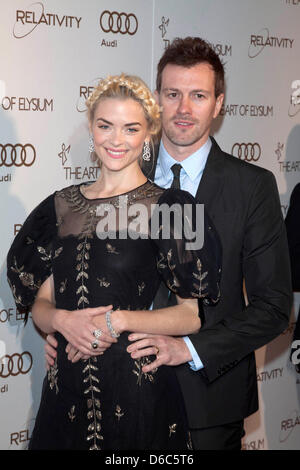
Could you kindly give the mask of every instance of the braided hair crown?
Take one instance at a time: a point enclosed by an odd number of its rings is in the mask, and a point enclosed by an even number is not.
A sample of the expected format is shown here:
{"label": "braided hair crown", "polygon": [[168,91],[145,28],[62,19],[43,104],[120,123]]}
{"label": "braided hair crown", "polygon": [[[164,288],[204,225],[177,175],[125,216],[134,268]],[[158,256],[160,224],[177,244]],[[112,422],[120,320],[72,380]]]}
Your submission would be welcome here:
{"label": "braided hair crown", "polygon": [[93,92],[86,101],[88,112],[88,118],[90,122],[92,122],[96,108],[101,99],[108,98],[113,98],[126,99],[131,98],[138,102],[142,107],[149,126],[149,130],[150,134],[154,135],[158,134],[161,126],[160,113],[160,108],[148,87],[140,77],[123,74],[108,77],[100,80]]}

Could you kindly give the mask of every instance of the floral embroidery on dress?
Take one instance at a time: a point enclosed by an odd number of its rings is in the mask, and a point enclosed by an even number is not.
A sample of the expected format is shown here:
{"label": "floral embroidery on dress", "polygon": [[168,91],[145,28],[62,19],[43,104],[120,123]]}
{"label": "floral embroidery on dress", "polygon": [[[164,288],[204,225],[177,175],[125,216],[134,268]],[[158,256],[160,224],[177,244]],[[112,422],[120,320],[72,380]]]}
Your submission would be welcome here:
{"label": "floral embroidery on dress", "polygon": [[47,376],[48,376],[49,385],[51,390],[55,387],[56,394],[58,394],[59,390],[58,385],[58,379],[57,374],[58,376],[57,358],[55,358],[54,365],[49,368]]}
{"label": "floral embroidery on dress", "polygon": [[121,417],[125,416],[124,415],[124,412],[122,412],[121,407],[118,405],[116,405],[115,416],[117,416],[118,420],[118,422],[120,421]]}
{"label": "floral embroidery on dress", "polygon": [[89,304],[89,301],[86,295],[89,293],[87,286],[85,284],[85,280],[89,278],[88,272],[86,272],[89,266],[88,262],[89,258],[89,250],[91,246],[87,241],[87,237],[85,237],[84,241],[79,244],[77,248],[78,253],[76,259],[79,263],[76,266],[77,271],[79,271],[76,280],[81,282],[80,286],[77,288],[76,293],[77,295],[81,294],[77,304],[79,308],[80,304]]}
{"label": "floral embroidery on dress", "polygon": [[87,374],[83,381],[84,383],[88,384],[88,388],[84,392],[85,395],[89,394],[91,396],[87,400],[87,418],[91,421],[88,426],[88,430],[87,441],[92,441],[93,443],[89,449],[90,450],[102,450],[99,446],[99,441],[103,440],[103,436],[100,434],[101,430],[101,426],[100,422],[102,418],[101,407],[101,403],[99,399],[95,396],[96,393],[100,393],[101,391],[98,385],[100,381],[93,373],[96,372],[100,369],[95,365],[97,363],[97,359],[93,357],[88,360],[86,365],[83,370],[83,374]]}
{"label": "floral embroidery on dress", "polygon": [[74,414],[75,410],[75,405],[73,405],[68,413],[68,416],[71,422],[73,422],[76,417],[75,412]]}
{"label": "floral embroidery on dress", "polygon": [[172,262],[172,249],[170,249],[167,254],[167,256],[165,256],[165,254],[161,252],[159,254],[159,258],[157,261],[157,269],[160,271],[168,267],[170,273],[172,277],[172,283],[170,279],[166,279],[166,283],[169,289],[175,293],[177,292],[177,288],[180,287],[180,283],[174,271],[176,267],[176,264],[171,264]]}
{"label": "floral embroidery on dress", "polygon": [[219,301],[220,295],[220,290],[219,283],[217,283],[218,289],[218,293],[216,299],[210,299],[210,301],[205,298],[207,294],[205,291],[208,287],[208,283],[207,282],[203,283],[201,282],[207,277],[208,273],[207,271],[203,273],[202,272],[202,264],[199,258],[198,257],[196,266],[198,271],[197,273],[193,272],[193,277],[199,282],[197,283],[193,283],[193,286],[197,292],[191,292],[192,297],[203,298],[204,296],[204,302],[205,304],[216,303]]}
{"label": "floral embroidery on dress", "polygon": [[170,280],[167,280],[167,285],[170,290],[176,293],[177,292],[177,288],[181,286],[180,285],[179,281],[176,276],[174,272],[176,266],[175,264],[171,264],[172,258],[172,249],[170,249],[167,254],[167,261],[170,272],[173,278],[172,282],[171,284]]}
{"label": "floral embroidery on dress", "polygon": [[142,283],[138,285],[138,295],[141,296],[144,289],[145,289],[146,285],[143,281]]}
{"label": "floral embroidery on dress", "polygon": [[208,273],[207,271],[203,273],[202,272],[202,264],[199,258],[198,257],[196,265],[198,273],[193,272],[193,277],[199,282],[197,283],[193,283],[193,287],[195,288],[197,292],[193,292],[191,293],[193,297],[195,297],[200,298],[205,296],[204,292],[208,286],[207,281],[206,283],[202,283],[203,280],[207,277]]}
{"label": "floral embroidery on dress", "polygon": [[120,253],[116,251],[116,247],[112,246],[111,244],[107,243],[106,246],[107,252],[111,254],[118,254]]}
{"label": "floral embroidery on dress", "polygon": [[176,433],[177,424],[175,423],[171,425],[169,425],[169,437],[171,437],[171,435]]}
{"label": "floral embroidery on dress", "polygon": [[54,259],[55,259],[60,255],[63,250],[63,247],[61,247],[56,250],[55,251],[53,258]]}
{"label": "floral embroidery on dress", "polygon": [[45,257],[41,257],[41,260],[50,262],[52,257],[51,251],[47,252],[44,247],[38,246],[37,249],[40,254],[44,256]]}
{"label": "floral embroidery on dress", "polygon": [[148,372],[143,372],[142,369],[145,365],[147,365],[151,363],[151,361],[148,356],[145,356],[134,361],[134,364],[137,370],[133,370],[132,372],[136,375],[137,375],[137,385],[141,386],[143,376],[145,380],[149,380],[150,382],[154,383],[154,379],[153,375],[157,372],[158,368],[156,368],[152,371],[147,373]]}
{"label": "floral embroidery on dress", "polygon": [[15,302],[18,305],[24,306],[23,304],[21,295],[17,295],[16,290],[16,286],[12,284],[9,278],[8,277],[8,282],[12,291]]}
{"label": "floral embroidery on dress", "polygon": [[158,270],[165,269],[167,266],[166,260],[164,254],[160,252],[159,254],[160,258],[157,261],[157,268]]}
{"label": "floral embroidery on dress", "polygon": [[107,281],[107,280],[104,276],[103,278],[99,278],[101,279],[97,278],[98,282],[99,280],[100,287],[104,287],[107,288],[111,285],[109,281]]}
{"label": "floral embroidery on dress", "polygon": [[66,291],[66,289],[67,279],[63,280],[65,281],[61,281],[61,286],[60,284],[59,292],[62,293]]}
{"label": "floral embroidery on dress", "polygon": [[19,275],[19,278],[21,282],[24,286],[34,290],[39,288],[41,284],[41,280],[39,280],[35,282],[33,273],[28,273],[24,271],[24,266],[18,267],[17,264],[16,258],[14,258],[14,266],[11,266],[11,270]]}

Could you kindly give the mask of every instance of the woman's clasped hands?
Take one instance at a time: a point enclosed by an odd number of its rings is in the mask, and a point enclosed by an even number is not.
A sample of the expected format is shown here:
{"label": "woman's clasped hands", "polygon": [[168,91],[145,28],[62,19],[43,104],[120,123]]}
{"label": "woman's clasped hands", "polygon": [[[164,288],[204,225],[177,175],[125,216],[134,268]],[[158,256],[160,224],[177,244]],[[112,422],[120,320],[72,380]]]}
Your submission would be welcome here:
{"label": "woman's clasped hands", "polygon": [[[62,334],[68,342],[66,352],[70,361],[74,363],[81,359],[86,360],[93,356],[97,356],[103,354],[105,350],[111,346],[111,344],[117,342],[117,339],[112,336],[107,324],[106,313],[112,309],[112,305],[93,308],[87,308],[79,310],[70,311],[66,310],[57,310],[53,323],[55,330]],[[45,347],[47,363],[47,366],[54,362],[52,357],[56,357],[56,353],[57,341],[53,335],[48,335]]]}

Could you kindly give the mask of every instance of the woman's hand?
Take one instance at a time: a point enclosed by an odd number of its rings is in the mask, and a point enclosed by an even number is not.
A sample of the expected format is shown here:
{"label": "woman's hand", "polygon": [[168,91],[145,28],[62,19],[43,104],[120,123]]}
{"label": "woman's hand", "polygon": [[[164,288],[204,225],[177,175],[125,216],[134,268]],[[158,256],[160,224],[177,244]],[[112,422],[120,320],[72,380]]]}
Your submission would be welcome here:
{"label": "woman's hand", "polygon": [[[56,310],[53,319],[53,328],[64,336],[67,341],[71,344],[72,350],[72,357],[74,360],[75,354],[75,350],[78,351],[85,356],[94,356],[102,352],[113,343],[117,341],[116,339],[111,337],[107,329],[104,315],[107,311],[112,309],[112,305],[107,306],[70,311],[64,310]],[[96,329],[102,329],[99,325],[103,326],[103,332],[100,338],[98,338],[98,345],[97,349],[92,349],[92,344],[96,339],[93,333]],[[98,322],[94,322],[98,316]]]}
{"label": "woman's hand", "polygon": [[57,357],[57,353],[56,349],[58,345],[56,340],[53,334],[48,334],[46,338],[46,342],[44,347],[45,351],[46,368],[48,371],[52,365],[53,367],[56,357]]}
{"label": "woman's hand", "polygon": [[[115,310],[116,311],[111,311],[110,318],[111,325],[114,331],[118,334],[122,333],[125,329],[125,323],[124,319],[127,311]],[[96,328],[101,330],[102,332],[100,339],[106,341],[112,338],[111,332],[107,324],[106,317],[105,315],[99,315],[94,318],[93,321]]]}

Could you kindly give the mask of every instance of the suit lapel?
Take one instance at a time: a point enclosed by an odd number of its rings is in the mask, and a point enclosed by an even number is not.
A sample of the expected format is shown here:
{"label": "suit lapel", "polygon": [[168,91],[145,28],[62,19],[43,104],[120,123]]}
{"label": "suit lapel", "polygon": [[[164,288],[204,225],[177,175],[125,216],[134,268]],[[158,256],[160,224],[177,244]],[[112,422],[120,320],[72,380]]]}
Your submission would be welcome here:
{"label": "suit lapel", "polygon": [[212,142],[212,146],[209,154],[207,160],[201,180],[195,197],[198,202],[204,203],[208,212],[213,219],[216,205],[220,204],[219,203],[223,189],[224,181],[224,155],[214,138],[210,137]]}

